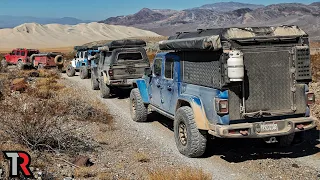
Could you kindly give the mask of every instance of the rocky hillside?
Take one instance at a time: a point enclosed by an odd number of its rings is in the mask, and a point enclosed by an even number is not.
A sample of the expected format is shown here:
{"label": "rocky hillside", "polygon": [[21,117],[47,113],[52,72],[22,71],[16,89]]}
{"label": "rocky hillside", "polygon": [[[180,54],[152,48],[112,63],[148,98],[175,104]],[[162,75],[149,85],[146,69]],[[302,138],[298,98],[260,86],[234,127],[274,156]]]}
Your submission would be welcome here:
{"label": "rocky hillside", "polygon": [[222,2],[203,6],[196,8],[188,9],[180,11],[170,10],[154,10],[145,8],[133,15],[113,17],[102,21],[101,22],[109,24],[129,25],[145,29],[151,30],[163,35],[171,35],[177,31],[189,31],[198,28],[226,27],[227,26],[248,26],[269,25],[294,24],[300,26],[304,29],[315,39],[320,39],[319,25],[320,19],[320,3],[314,3],[307,5],[306,4],[292,3],[273,4],[267,6],[251,4],[246,4],[231,2]]}

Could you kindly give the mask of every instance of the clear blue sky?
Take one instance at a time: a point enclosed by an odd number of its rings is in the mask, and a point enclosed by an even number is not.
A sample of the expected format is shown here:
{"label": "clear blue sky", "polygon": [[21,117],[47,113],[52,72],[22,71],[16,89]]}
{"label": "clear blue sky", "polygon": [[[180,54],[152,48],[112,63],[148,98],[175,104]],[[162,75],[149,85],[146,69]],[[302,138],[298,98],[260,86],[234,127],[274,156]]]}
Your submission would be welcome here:
{"label": "clear blue sky", "polygon": [[[74,17],[85,20],[101,20],[113,16],[132,14],[145,7],[155,9],[173,9],[180,10],[200,6],[204,4],[219,2],[227,2],[232,0],[222,1],[224,0],[0,0],[0,15],[28,16],[41,17]],[[242,0],[233,0],[233,1],[246,3],[255,2],[255,4],[262,4],[266,5],[270,4],[288,2],[300,2],[308,4],[317,0],[293,0],[289,1],[283,0],[262,0],[258,1]]]}

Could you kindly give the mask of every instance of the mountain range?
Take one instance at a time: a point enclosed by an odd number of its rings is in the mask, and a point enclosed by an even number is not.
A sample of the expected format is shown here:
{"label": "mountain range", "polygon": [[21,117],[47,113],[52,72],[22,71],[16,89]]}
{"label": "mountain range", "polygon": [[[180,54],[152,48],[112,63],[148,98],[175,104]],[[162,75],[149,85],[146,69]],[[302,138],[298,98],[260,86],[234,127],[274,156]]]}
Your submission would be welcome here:
{"label": "mountain range", "polygon": [[198,29],[237,26],[261,26],[284,25],[297,25],[306,31],[310,35],[312,39],[320,40],[320,2],[316,2],[311,4],[291,3],[272,4],[267,6],[256,4],[247,4],[235,2],[219,2],[221,3],[207,4],[202,6],[184,10],[158,9],[152,9],[144,8],[135,14],[122,16],[113,17],[100,21],[101,23],[131,26],[153,31],[162,35],[172,35],[177,32],[186,31],[190,31]]}
{"label": "mountain range", "polygon": [[0,15],[0,28],[12,28],[25,23],[29,23],[48,24],[54,24],[71,25],[75,25],[81,23],[86,23],[93,22],[88,20],[89,21],[82,20],[75,18],[71,17],[55,18],[50,18],[25,16],[14,16],[4,15]]}

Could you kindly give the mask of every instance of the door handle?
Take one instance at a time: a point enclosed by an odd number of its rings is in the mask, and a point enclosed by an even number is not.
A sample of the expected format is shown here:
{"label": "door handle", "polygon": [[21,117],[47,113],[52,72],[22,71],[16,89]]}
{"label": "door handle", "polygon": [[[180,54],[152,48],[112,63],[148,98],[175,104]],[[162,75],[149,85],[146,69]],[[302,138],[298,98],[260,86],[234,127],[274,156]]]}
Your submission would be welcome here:
{"label": "door handle", "polygon": [[167,86],[167,90],[170,91],[172,90],[172,87],[171,86]]}

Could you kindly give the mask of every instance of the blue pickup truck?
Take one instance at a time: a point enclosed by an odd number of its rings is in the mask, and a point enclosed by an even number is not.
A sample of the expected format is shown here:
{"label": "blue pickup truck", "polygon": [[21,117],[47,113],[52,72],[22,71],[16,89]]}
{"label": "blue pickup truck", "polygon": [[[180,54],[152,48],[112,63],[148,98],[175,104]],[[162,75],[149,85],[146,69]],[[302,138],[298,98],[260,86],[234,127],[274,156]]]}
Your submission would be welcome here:
{"label": "blue pickup truck", "polygon": [[130,95],[130,107],[132,119],[137,122],[147,121],[149,111],[155,111],[174,120],[174,134],[177,147],[182,154],[189,157],[198,157],[203,155],[206,149],[208,137],[225,138],[260,138],[269,143],[277,143],[281,147],[292,145],[295,134],[304,131],[314,128],[316,119],[312,115],[309,106],[315,102],[314,94],[309,91],[308,85],[311,80],[310,59],[308,35],[297,26],[281,26],[277,27],[204,29],[193,32],[178,33],[165,41],[159,42],[160,49],[167,52],[157,53],[151,68],[146,68],[144,77],[136,81],[135,86]]}
{"label": "blue pickup truck", "polygon": [[86,46],[75,46],[74,49],[75,50],[77,51],[76,55],[74,58],[68,66],[66,72],[69,77],[70,77],[74,76],[76,72],[80,72],[80,78],[82,79],[86,79],[90,77],[92,68],[97,67],[98,58],[94,57],[98,55],[100,51],[99,52],[98,47],[94,47],[96,46],[90,48]]}

